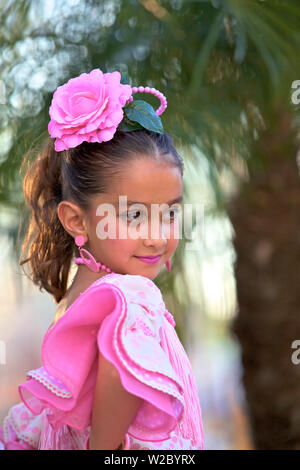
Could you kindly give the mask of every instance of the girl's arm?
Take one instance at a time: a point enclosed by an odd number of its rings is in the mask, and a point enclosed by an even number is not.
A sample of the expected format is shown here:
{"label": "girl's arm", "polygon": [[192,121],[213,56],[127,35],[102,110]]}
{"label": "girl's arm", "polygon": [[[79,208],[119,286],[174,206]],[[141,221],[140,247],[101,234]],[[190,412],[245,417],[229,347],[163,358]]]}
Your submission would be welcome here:
{"label": "girl's arm", "polygon": [[142,403],[142,399],[126,391],[121,382],[119,373],[113,364],[108,361],[98,349],[98,372],[96,382],[92,414],[91,430],[89,441],[89,450],[114,450],[119,449],[129,427]]}

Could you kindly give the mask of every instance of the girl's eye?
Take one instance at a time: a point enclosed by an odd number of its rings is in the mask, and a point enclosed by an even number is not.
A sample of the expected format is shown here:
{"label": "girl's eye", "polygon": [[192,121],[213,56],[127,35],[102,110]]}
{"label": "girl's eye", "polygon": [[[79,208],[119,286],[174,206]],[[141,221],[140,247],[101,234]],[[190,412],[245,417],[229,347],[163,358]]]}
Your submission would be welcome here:
{"label": "girl's eye", "polygon": [[121,217],[130,221],[132,221],[139,220],[141,216],[141,211],[131,211],[133,212],[129,212],[124,214],[123,213]]}
{"label": "girl's eye", "polygon": [[[134,211],[126,213],[121,215],[121,217],[130,221],[140,221],[143,217],[143,212],[139,211]],[[167,215],[167,219],[169,220],[169,218],[172,220],[176,219],[179,213],[179,210],[175,208],[172,209],[171,209],[166,213]],[[166,215],[164,216],[165,218],[166,216]]]}
{"label": "girl's eye", "polygon": [[133,211],[135,212],[128,213],[128,216],[129,218],[132,217],[131,220],[136,220],[140,218],[141,214],[141,212],[139,211]]}
{"label": "girl's eye", "polygon": [[170,209],[169,214],[171,220],[173,220],[178,216],[179,212],[179,210],[175,208],[176,209],[172,208],[174,209]]}

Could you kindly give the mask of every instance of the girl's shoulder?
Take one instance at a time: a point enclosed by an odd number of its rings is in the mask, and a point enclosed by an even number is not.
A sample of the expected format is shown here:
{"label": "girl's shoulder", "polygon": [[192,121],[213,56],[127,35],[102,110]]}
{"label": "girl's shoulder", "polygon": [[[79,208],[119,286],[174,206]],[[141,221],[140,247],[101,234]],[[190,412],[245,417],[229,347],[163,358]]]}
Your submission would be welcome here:
{"label": "girl's shoulder", "polygon": [[153,281],[143,276],[126,274],[111,273],[100,278],[94,282],[86,289],[78,295],[75,295],[75,300],[71,300],[71,302],[66,298],[61,301],[56,310],[53,322],[49,328],[49,330],[53,328],[57,322],[59,320],[69,312],[79,301],[83,308],[97,300],[99,293],[99,288],[102,289],[104,284],[107,286],[112,286],[113,289],[118,291],[125,298],[127,303],[142,305],[147,311],[155,310],[164,313],[165,309],[164,301],[160,290]]}
{"label": "girl's shoulder", "polygon": [[122,274],[112,273],[96,281],[86,292],[86,297],[82,299],[85,306],[98,303],[98,299],[105,299],[101,293],[105,287],[112,288],[107,297],[109,299],[117,297],[118,306],[116,310],[120,313],[124,311],[125,324],[128,326],[132,324],[138,324],[145,327],[148,332],[150,327],[156,331],[156,335],[163,323],[165,317],[174,325],[174,320],[166,309],[165,304],[160,289],[150,279],[140,275]]}

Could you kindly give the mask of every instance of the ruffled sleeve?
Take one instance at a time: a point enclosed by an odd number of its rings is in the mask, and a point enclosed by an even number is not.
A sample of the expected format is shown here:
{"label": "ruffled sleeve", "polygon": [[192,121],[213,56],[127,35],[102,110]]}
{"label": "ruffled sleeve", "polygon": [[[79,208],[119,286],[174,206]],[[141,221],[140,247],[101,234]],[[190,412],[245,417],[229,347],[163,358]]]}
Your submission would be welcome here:
{"label": "ruffled sleeve", "polygon": [[42,368],[27,373],[27,381],[19,386],[19,393],[26,406],[35,414],[39,414],[46,408],[50,411],[49,420],[54,428],[63,423],[80,430],[90,426],[98,362],[97,358],[99,350],[118,370],[122,384],[127,391],[144,399],[127,433],[137,439],[156,441],[168,439],[171,432],[182,418],[184,409],[183,384],[173,368],[166,353],[161,347],[160,333],[163,323],[165,307],[160,291],[154,283],[143,276],[111,274],[97,281],[81,294],[66,312],[46,334],[42,346]]}

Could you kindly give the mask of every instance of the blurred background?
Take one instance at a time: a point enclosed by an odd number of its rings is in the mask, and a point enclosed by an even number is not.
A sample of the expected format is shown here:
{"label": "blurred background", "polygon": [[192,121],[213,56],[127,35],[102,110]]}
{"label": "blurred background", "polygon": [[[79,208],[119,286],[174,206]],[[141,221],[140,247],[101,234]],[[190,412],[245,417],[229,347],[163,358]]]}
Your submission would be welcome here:
{"label": "blurred background", "polygon": [[[167,308],[174,315],[177,332],[190,358],[197,380],[207,449],[300,449],[300,366],[292,362],[292,342],[300,338],[299,308],[300,224],[299,143],[300,75],[299,59],[300,33],[300,6],[298,0],[164,0],[64,0],[8,0],[0,3],[0,331],[0,426],[10,407],[20,401],[17,386],[25,381],[27,371],[42,366],[40,353],[43,337],[53,318],[56,306],[50,294],[40,291],[27,277],[19,264],[23,229],[30,215],[24,204],[20,167],[25,152],[33,152],[48,134],[49,110],[53,92],[71,78],[98,68],[104,72],[128,72],[131,86],[154,86],[167,97],[168,106],[162,118],[164,128],[171,136],[185,163],[184,178],[184,202],[204,205],[204,221],[197,250],[186,250],[187,239],[182,239],[173,258],[170,274],[164,269],[154,281],[162,290]],[[138,95],[158,109],[159,104],[154,96]]]}

